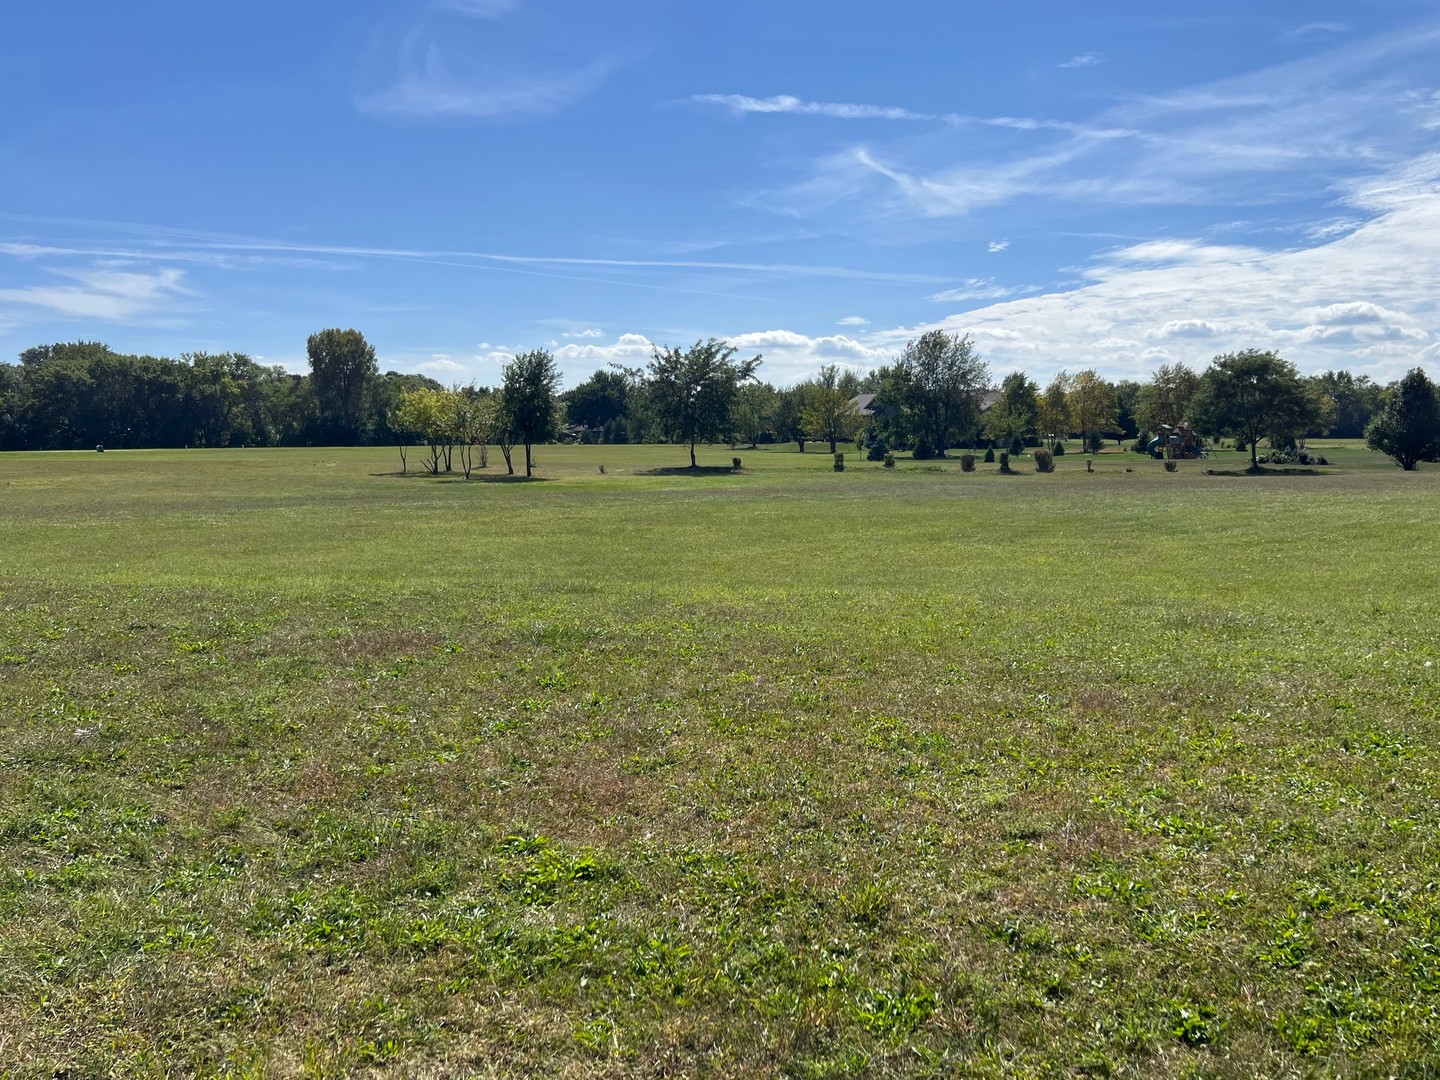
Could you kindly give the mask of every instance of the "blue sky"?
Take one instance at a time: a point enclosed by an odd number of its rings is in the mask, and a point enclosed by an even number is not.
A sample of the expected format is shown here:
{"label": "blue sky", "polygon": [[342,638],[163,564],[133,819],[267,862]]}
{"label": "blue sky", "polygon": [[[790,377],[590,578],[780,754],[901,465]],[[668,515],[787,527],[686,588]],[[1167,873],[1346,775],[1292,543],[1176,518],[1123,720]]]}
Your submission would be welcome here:
{"label": "blue sky", "polygon": [[1388,381],[1417,364],[1440,369],[1440,19],[1433,3],[975,4],[628,0],[255,0],[240,6],[157,0],[133,4],[12,4],[0,47],[0,360],[36,343],[84,339],[157,355],[234,350],[303,371],[305,337],[328,325],[362,329],[388,368],[491,384],[512,352],[548,344],[571,385],[606,363],[644,364],[653,343],[682,345],[713,334],[765,355],[764,376],[787,385],[831,361],[863,370],[892,358],[910,337],[935,326],[970,333],[996,375],[1021,367],[1043,382],[1061,368],[1140,378],[1176,359],[1201,367],[1220,351],[1274,347],[1306,372],[1342,367]]}

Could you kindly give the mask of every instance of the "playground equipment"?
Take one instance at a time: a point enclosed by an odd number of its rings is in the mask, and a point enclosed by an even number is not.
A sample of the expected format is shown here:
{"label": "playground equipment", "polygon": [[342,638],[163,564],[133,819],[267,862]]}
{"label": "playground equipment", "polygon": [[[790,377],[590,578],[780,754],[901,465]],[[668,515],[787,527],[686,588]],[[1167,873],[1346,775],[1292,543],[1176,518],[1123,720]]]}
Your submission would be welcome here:
{"label": "playground equipment", "polygon": [[1176,426],[1161,424],[1161,433],[1147,444],[1147,451],[1156,459],[1165,458],[1170,460],[1203,458],[1207,456],[1204,439],[1192,428],[1183,424]]}

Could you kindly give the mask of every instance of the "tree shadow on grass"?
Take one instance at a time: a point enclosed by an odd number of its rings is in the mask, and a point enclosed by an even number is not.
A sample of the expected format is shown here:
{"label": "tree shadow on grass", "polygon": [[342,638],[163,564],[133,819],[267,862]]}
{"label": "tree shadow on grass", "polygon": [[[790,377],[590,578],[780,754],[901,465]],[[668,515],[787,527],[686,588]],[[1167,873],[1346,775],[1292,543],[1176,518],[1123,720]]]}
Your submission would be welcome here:
{"label": "tree shadow on grass", "polygon": [[739,471],[730,466],[699,466],[694,468],[687,466],[666,467],[643,470],[636,470],[635,475],[656,476],[682,476],[697,477],[707,476],[711,477],[734,475]]}
{"label": "tree shadow on grass", "polygon": [[1241,477],[1252,477],[1323,476],[1333,475],[1333,470],[1324,470],[1305,467],[1297,468],[1269,468],[1261,467],[1253,469],[1248,467],[1241,470],[1227,470],[1205,469],[1203,474],[1208,476]]}
{"label": "tree shadow on grass", "polygon": [[468,480],[460,473],[443,473],[438,476],[423,472],[411,471],[404,473],[397,471],[368,474],[377,478],[395,478],[405,480],[418,480],[444,484],[467,484],[488,483],[493,484],[550,482],[556,478],[548,476],[531,476],[500,474],[487,474],[473,473]]}

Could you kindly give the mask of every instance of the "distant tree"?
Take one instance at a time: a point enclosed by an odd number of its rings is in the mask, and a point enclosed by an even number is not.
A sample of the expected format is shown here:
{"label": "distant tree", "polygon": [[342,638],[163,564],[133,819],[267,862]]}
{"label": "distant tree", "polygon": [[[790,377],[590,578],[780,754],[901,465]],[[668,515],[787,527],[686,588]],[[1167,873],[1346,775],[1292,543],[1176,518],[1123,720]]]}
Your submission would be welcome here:
{"label": "distant tree", "polygon": [[1038,386],[1022,372],[1013,372],[1002,381],[998,399],[985,414],[985,430],[990,440],[1009,446],[1036,433],[1036,426],[1039,414]]}
{"label": "distant tree", "polygon": [[1149,383],[1141,389],[1135,415],[1141,429],[1156,434],[1162,434],[1164,429],[1177,427],[1186,420],[1190,404],[1200,384],[1200,376],[1183,363],[1163,365],[1155,371]]}
{"label": "distant tree", "polygon": [[1415,470],[1420,461],[1432,462],[1440,459],[1440,392],[1419,367],[1409,371],[1389,392],[1384,404],[1367,429],[1366,440],[1369,446],[1384,453],[1405,471]]}
{"label": "distant tree", "polygon": [[1307,381],[1335,402],[1335,413],[1330,434],[1338,438],[1363,438],[1371,421],[1383,405],[1384,391],[1367,376],[1356,376],[1344,371],[1326,371]]}
{"label": "distant tree", "polygon": [[798,451],[804,454],[806,445],[809,440],[807,431],[803,423],[805,387],[801,384],[779,392],[773,421],[776,438],[784,442],[793,441],[797,443]]}
{"label": "distant tree", "polygon": [[564,395],[568,423],[598,432],[612,431],[616,422],[626,416],[631,383],[624,372],[601,369]]}
{"label": "distant tree", "polygon": [[544,348],[517,355],[504,369],[502,396],[504,425],[514,432],[515,440],[524,445],[526,477],[533,474],[532,445],[550,439],[554,432],[556,416],[556,395],[559,379],[553,355]]}
{"label": "distant tree", "polygon": [[1087,451],[1091,451],[1098,442],[1103,434],[1114,430],[1118,425],[1113,387],[1099,376],[1095,369],[1087,369],[1080,372],[1071,380],[1067,396],[1067,403],[1071,425],[1081,433]]}
{"label": "distant tree", "polygon": [[1218,356],[1202,375],[1189,409],[1194,426],[1203,433],[1226,433],[1244,439],[1251,452],[1251,471],[1259,471],[1256,443],[1264,436],[1306,430],[1314,420],[1316,404],[1294,366],[1273,352],[1247,350]]}
{"label": "distant tree", "polygon": [[712,337],[683,351],[676,347],[655,348],[648,370],[647,387],[651,407],[662,434],[673,441],[689,444],[690,468],[697,468],[695,446],[701,440],[711,441],[730,436],[733,423],[732,414],[740,385],[752,378],[761,361],[760,357],[737,363],[733,358],[738,349]]}
{"label": "distant tree", "polygon": [[1137,413],[1140,395],[1143,388],[1139,382],[1132,380],[1121,380],[1114,384],[1117,419],[1117,426],[1114,434],[1118,443],[1126,439],[1135,439],[1141,434],[1141,426],[1137,418]]}
{"label": "distant tree", "polygon": [[1068,439],[1072,424],[1069,395],[1073,378],[1063,369],[1049,383],[1039,401],[1039,412],[1038,421],[1041,433],[1048,440],[1053,451],[1058,443]]}
{"label": "distant tree", "polygon": [[850,402],[852,397],[841,384],[838,366],[832,364],[822,366],[816,379],[806,384],[803,399],[801,423],[805,430],[818,441],[829,441],[830,453],[835,454],[839,440],[848,441],[854,438],[863,421]]}
{"label": "distant tree", "polygon": [[21,449],[25,444],[25,434],[21,420],[24,403],[25,385],[23,371],[18,365],[0,363],[0,450]]}
{"label": "distant tree", "polygon": [[759,439],[771,430],[779,403],[779,394],[769,383],[747,382],[739,388],[733,414],[733,425],[735,434],[743,439],[752,449],[756,447]]}
{"label": "distant tree", "polygon": [[952,444],[972,437],[979,426],[982,398],[988,386],[988,367],[975,350],[969,337],[933,330],[910,342],[890,370],[890,376],[880,394],[885,404],[896,406],[905,425],[913,434],[917,448],[923,443],[941,458]]}
{"label": "distant tree", "polygon": [[358,330],[327,329],[311,335],[307,341],[307,351],[311,372],[311,385],[326,432],[342,442],[355,442],[360,438],[367,391],[370,381],[379,373],[374,349]]}

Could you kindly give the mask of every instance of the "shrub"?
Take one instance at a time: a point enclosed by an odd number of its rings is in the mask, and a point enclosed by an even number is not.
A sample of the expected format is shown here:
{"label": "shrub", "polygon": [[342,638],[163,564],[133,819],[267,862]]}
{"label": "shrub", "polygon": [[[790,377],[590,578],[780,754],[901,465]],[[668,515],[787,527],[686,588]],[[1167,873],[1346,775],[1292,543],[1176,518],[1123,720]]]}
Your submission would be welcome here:
{"label": "shrub", "polygon": [[1177,462],[1168,458],[1163,463],[1165,471],[1170,472],[1176,472],[1178,468]]}
{"label": "shrub", "polygon": [[894,453],[888,452],[884,454],[883,463],[883,468],[894,468],[895,464]]}
{"label": "shrub", "polygon": [[1055,456],[1063,456],[1066,452],[1065,444],[1062,442],[1057,442],[1054,447],[1053,452]]}
{"label": "shrub", "polygon": [[742,459],[739,457],[732,457],[732,470],[739,471],[742,467]]}
{"label": "shrub", "polygon": [[845,468],[844,460],[845,456],[843,452],[836,452],[833,456],[834,461],[833,468],[835,472],[843,472]]}
{"label": "shrub", "polygon": [[1024,440],[1021,437],[1017,436],[1012,439],[1009,448],[1009,452],[1013,455],[1022,455],[1025,448]]}
{"label": "shrub", "polygon": [[883,461],[889,452],[889,448],[883,439],[878,439],[871,443],[867,451],[867,460],[872,461]]}
{"label": "shrub", "polygon": [[996,459],[993,447],[987,449],[983,459],[985,463],[994,463]]}
{"label": "shrub", "polygon": [[962,455],[960,461],[962,472],[973,472],[975,468],[976,460],[974,453],[967,453]]}
{"label": "shrub", "polygon": [[1041,449],[1036,449],[1032,455],[1035,463],[1036,471],[1042,473],[1050,473],[1054,471],[1054,460],[1053,455],[1049,450]]}
{"label": "shrub", "polygon": [[920,436],[916,441],[912,453],[912,457],[916,460],[928,460],[937,457],[937,450],[928,440],[925,436]]}
{"label": "shrub", "polygon": [[1010,455],[1008,451],[1002,451],[999,457],[999,471],[1002,473],[1008,473],[1012,472],[1010,465]]}

